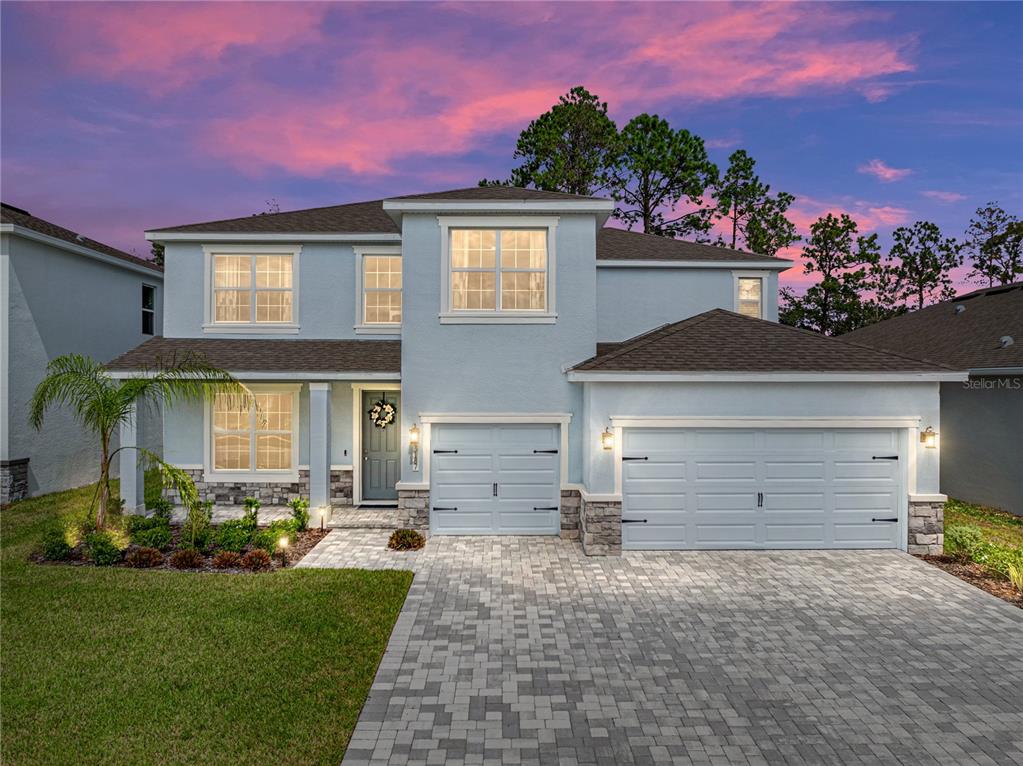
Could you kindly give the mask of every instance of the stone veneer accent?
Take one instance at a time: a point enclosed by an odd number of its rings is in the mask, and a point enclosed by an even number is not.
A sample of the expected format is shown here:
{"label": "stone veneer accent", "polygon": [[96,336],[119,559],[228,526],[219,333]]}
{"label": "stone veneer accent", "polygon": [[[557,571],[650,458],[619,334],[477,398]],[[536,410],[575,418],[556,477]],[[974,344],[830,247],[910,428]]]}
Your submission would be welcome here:
{"label": "stone veneer accent", "polygon": [[[309,469],[299,469],[299,481],[291,483],[251,481],[232,483],[203,481],[203,469],[185,469],[195,483],[200,499],[204,501],[210,500],[219,505],[242,505],[247,497],[257,497],[263,505],[283,505],[292,500],[309,496]],[[353,473],[349,470],[330,470],[330,496],[332,505],[350,505],[352,501]],[[174,504],[180,504],[180,497],[176,491],[168,489],[167,496]]]}
{"label": "stone veneer accent", "polygon": [[16,459],[0,461],[0,505],[6,505],[12,502],[28,498],[28,470],[29,458]]}
{"label": "stone veneer accent", "polygon": [[416,529],[422,531],[430,530],[430,490],[421,490],[399,489],[397,502],[398,510],[397,516],[399,528]]}
{"label": "stone veneer accent", "polygon": [[611,502],[590,502],[583,500],[581,504],[580,525],[583,552],[589,556],[619,556],[622,551],[622,505],[621,501]]}
{"label": "stone veneer accent", "polygon": [[908,553],[919,555],[943,555],[943,522],[944,502],[916,502],[910,501],[907,530],[908,534],[907,547]]}
{"label": "stone veneer accent", "polygon": [[576,490],[568,490],[562,489],[560,496],[560,535],[561,539],[575,540],[580,538],[580,515],[582,502],[580,492]]}

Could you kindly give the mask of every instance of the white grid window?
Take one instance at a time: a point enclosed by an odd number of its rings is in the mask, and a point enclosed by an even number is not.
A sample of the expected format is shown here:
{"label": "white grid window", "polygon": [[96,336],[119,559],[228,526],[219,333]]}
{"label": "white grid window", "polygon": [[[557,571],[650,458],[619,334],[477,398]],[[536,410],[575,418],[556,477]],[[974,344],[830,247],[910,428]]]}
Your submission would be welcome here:
{"label": "white grid window", "polygon": [[452,311],[539,312],[547,311],[547,231],[528,229],[500,230],[452,229],[450,245],[450,303]]}
{"label": "white grid window", "polygon": [[250,398],[232,394],[217,394],[214,399],[212,444],[213,448],[213,469],[219,471],[288,471],[292,469],[294,400],[294,392],[254,392]]}
{"label": "white grid window", "polygon": [[362,260],[363,264],[363,284],[364,324],[379,324],[400,325],[402,317],[402,262],[400,256],[378,255],[365,255]]}
{"label": "white grid window", "polygon": [[213,317],[215,323],[270,324],[289,323],[293,321],[293,260],[290,254],[275,255],[215,254],[214,259],[214,281]]}
{"label": "white grid window", "polygon": [[737,281],[737,309],[740,314],[754,318],[762,318],[762,279],[758,277],[740,277]]}

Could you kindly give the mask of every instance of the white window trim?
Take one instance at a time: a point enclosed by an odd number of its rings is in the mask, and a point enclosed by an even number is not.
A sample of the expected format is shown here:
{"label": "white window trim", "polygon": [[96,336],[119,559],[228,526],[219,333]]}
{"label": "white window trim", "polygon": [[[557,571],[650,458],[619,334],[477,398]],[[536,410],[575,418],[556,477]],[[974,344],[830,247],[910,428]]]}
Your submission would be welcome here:
{"label": "white window trim", "polygon": [[[354,330],[356,334],[401,334],[401,324],[385,323],[374,324],[365,322],[365,313],[363,281],[364,256],[402,256],[401,246],[387,246],[353,246],[355,257],[355,308],[356,312]],[[402,260],[402,317],[404,321],[405,305],[405,275],[404,260]]]}
{"label": "white window trim", "polygon": [[206,397],[204,404],[203,438],[204,442],[204,481],[225,483],[238,482],[297,482],[299,478],[299,448],[301,435],[300,426],[301,417],[300,400],[301,384],[255,384],[245,387],[253,393],[276,392],[291,392],[293,397],[292,410],[292,469],[284,471],[258,470],[254,468],[247,471],[218,471],[213,468],[213,397]]}
{"label": "white window trim", "polygon": [[740,279],[759,279],[761,283],[760,298],[760,312],[759,319],[764,319],[766,314],[766,299],[768,276],[767,272],[759,271],[733,271],[733,312],[740,313],[739,287]]}
{"label": "white window trim", "polygon": [[153,318],[153,333],[146,333],[143,329],[142,335],[146,335],[151,337],[158,335],[156,319],[158,297],[157,294],[157,286],[144,282],[142,282],[143,294],[146,287],[150,288],[153,292],[153,308],[151,309],[146,308],[144,300],[143,299],[141,310],[143,318],[147,312],[152,314]]}
{"label": "white window trim", "polygon": [[[204,257],[204,319],[202,328],[204,333],[213,334],[219,333],[258,334],[297,334],[300,328],[298,320],[300,291],[299,285],[301,245],[253,245],[228,244],[224,245],[203,245]],[[284,323],[259,323],[255,322],[219,323],[214,321],[214,296],[213,283],[214,255],[290,255],[292,259],[292,316],[295,321]]]}
{"label": "white window trim", "polygon": [[[560,218],[555,216],[438,216],[437,220],[441,230],[441,309],[439,315],[440,324],[555,324],[557,317],[555,302],[556,296],[556,229]],[[451,308],[451,266],[450,231],[454,228],[490,229],[547,229],[547,311],[501,310],[489,311],[455,310]],[[496,270],[500,273],[500,263],[496,263]]]}

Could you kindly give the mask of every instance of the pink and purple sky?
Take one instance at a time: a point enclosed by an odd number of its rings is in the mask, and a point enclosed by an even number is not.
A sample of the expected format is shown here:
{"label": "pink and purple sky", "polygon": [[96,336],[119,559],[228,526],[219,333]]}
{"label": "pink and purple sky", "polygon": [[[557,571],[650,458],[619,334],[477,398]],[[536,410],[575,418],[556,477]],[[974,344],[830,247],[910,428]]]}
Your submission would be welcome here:
{"label": "pink and purple sky", "polygon": [[[142,232],[148,228],[256,213],[274,199],[286,210],[476,184],[480,177],[507,177],[518,131],[576,84],[605,98],[619,126],[641,111],[655,112],[705,138],[714,160],[724,168],[729,152],[744,147],[758,160],[761,178],[797,197],[792,216],[803,232],[822,213],[846,211],[886,243],[895,226],[933,219],[948,234],[960,237],[975,208],[993,199],[1017,215],[1023,211],[1023,3],[750,4],[224,3],[2,3],[2,192],[4,201],[123,249],[148,254]],[[793,268],[782,281],[797,286],[806,280]]]}

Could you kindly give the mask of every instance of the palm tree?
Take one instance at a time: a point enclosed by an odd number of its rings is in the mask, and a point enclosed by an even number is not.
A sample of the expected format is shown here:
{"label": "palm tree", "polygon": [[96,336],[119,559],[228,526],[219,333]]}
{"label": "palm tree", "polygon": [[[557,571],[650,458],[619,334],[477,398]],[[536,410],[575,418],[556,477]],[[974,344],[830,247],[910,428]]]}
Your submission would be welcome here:
{"label": "palm tree", "polygon": [[[115,430],[133,417],[137,403],[172,405],[179,401],[200,401],[215,392],[248,393],[230,374],[206,363],[203,359],[191,356],[135,377],[120,379],[112,378],[103,365],[86,356],[67,353],[54,359],[47,366],[47,375],[35,390],[30,409],[30,422],[37,430],[42,427],[45,413],[51,406],[62,405],[71,407],[77,420],[99,438],[101,451],[99,498],[95,521],[96,529],[104,529],[110,497],[109,480],[112,460],[124,447],[111,450]],[[147,465],[159,469],[165,486],[177,489],[186,507],[199,503],[194,484],[185,472],[163,461],[158,455],[142,447],[129,447],[137,450]]]}

